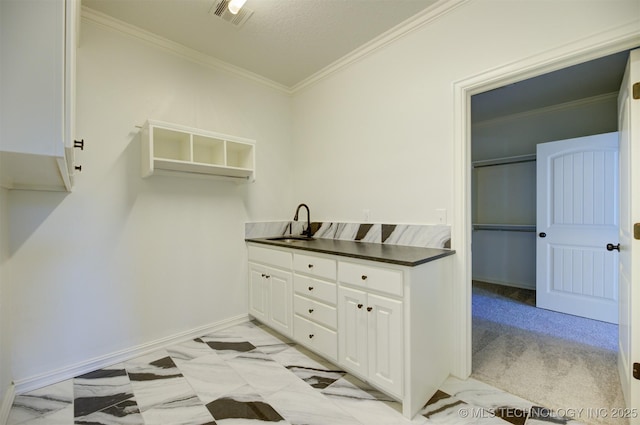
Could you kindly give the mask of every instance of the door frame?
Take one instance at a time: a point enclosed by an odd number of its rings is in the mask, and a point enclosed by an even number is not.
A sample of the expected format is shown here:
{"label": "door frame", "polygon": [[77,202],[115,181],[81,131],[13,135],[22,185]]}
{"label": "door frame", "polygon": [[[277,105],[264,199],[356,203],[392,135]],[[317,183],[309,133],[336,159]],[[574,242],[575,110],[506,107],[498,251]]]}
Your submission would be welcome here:
{"label": "door frame", "polygon": [[472,274],[471,249],[472,216],[471,205],[471,96],[520,81],[636,47],[640,46],[640,30],[633,22],[579,41],[543,52],[537,55],[457,81],[453,83],[454,104],[453,163],[452,247],[456,250],[453,278],[452,330],[452,357],[450,374],[465,380],[470,376],[472,369],[471,279]]}

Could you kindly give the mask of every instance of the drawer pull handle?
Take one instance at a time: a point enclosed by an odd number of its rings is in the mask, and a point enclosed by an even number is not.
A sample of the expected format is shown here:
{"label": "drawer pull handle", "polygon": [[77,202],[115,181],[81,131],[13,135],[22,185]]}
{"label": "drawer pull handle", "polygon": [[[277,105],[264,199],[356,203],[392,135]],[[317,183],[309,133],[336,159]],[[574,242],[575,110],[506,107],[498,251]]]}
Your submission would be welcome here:
{"label": "drawer pull handle", "polygon": [[313,313],[314,309],[309,309],[308,311],[310,314]]}
{"label": "drawer pull handle", "polygon": [[309,334],[309,338],[312,339],[314,336],[314,334]]}
{"label": "drawer pull handle", "polygon": [[308,268],[310,269],[314,267],[314,265],[312,264],[308,264]]}
{"label": "drawer pull handle", "polygon": [[357,304],[358,309],[361,309],[363,306],[363,304]]}
{"label": "drawer pull handle", "polygon": [[313,286],[309,286],[308,289],[310,291],[311,291],[315,288]]}
{"label": "drawer pull handle", "polygon": [[367,311],[370,312],[371,312],[373,308],[371,307],[367,307]]}
{"label": "drawer pull handle", "polygon": [[367,278],[367,276],[366,275],[362,275],[361,278],[362,280],[366,280]]}

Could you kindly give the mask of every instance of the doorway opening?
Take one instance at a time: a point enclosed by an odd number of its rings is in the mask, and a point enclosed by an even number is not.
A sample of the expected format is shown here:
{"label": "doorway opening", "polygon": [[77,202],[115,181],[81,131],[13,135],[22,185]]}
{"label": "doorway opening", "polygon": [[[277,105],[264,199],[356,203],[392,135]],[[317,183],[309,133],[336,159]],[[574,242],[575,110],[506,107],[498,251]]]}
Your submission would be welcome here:
{"label": "doorway opening", "polygon": [[617,98],[629,51],[623,51],[471,96],[470,134],[472,251],[471,272],[472,285],[471,304],[471,376],[522,397],[549,407],[625,406],[616,366],[618,329],[616,325],[536,308],[536,144],[618,131]]}

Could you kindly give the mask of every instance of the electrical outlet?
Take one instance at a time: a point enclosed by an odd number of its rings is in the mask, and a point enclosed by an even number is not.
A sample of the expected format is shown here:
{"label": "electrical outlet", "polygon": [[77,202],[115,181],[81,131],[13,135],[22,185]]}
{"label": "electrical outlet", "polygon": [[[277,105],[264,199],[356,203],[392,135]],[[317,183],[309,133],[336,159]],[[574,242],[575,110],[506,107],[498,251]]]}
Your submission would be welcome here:
{"label": "electrical outlet", "polygon": [[436,209],[436,215],[438,223],[439,224],[446,224],[447,222],[447,210],[445,209]]}

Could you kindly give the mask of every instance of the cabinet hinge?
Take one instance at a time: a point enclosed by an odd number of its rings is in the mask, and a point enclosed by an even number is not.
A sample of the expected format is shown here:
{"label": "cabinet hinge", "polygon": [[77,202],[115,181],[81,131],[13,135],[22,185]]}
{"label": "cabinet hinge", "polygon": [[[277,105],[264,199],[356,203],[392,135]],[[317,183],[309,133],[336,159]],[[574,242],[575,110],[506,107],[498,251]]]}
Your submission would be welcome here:
{"label": "cabinet hinge", "polygon": [[634,100],[640,99],[640,82],[637,82],[633,84],[632,89],[632,96]]}
{"label": "cabinet hinge", "polygon": [[633,366],[633,377],[636,379],[640,380],[640,363],[634,363]]}
{"label": "cabinet hinge", "polygon": [[640,223],[635,223],[634,226],[634,239],[639,240],[640,240]]}

